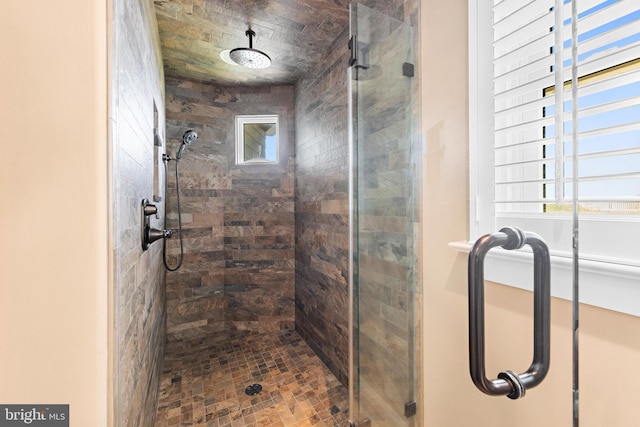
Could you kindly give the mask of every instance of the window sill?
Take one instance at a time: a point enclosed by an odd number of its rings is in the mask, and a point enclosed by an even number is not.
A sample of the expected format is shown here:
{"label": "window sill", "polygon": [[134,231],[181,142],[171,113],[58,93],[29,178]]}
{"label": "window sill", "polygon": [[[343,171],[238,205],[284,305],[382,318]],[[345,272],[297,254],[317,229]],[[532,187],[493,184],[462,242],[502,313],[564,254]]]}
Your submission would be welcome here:
{"label": "window sill", "polygon": [[[640,317],[640,266],[631,266],[608,262],[580,259],[580,302],[586,304]],[[500,248],[490,250],[485,259],[485,280],[532,291],[532,280],[531,253],[523,250],[508,251]],[[551,296],[568,300],[572,300],[572,261],[570,257],[551,255]],[[472,247],[471,243],[463,241],[450,243],[449,247],[460,252],[469,253]],[[521,274],[528,270],[531,274]]]}

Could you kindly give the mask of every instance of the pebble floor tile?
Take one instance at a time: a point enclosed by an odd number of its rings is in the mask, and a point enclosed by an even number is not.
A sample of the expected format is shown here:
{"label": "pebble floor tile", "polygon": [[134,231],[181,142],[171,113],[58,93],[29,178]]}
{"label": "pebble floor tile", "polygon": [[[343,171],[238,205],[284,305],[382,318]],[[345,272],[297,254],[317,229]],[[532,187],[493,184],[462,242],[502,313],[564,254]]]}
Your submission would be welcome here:
{"label": "pebble floor tile", "polygon": [[[291,426],[348,427],[348,391],[336,378],[295,331],[260,333],[244,331],[230,331],[202,339],[168,342],[165,357],[155,427],[193,426],[216,427],[287,427]],[[262,391],[252,396],[245,393],[245,389],[254,384],[261,384]]]}

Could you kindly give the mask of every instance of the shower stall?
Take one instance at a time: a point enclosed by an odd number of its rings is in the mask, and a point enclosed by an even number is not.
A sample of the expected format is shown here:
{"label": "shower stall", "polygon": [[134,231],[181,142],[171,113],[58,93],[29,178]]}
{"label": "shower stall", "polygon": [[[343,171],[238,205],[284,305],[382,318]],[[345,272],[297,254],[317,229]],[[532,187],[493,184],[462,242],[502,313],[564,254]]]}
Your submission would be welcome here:
{"label": "shower stall", "polygon": [[350,162],[350,228],[351,232],[350,275],[351,326],[349,391],[350,395],[350,418],[353,426],[414,426],[416,422],[416,356],[415,309],[418,280],[416,257],[417,253],[418,195],[419,169],[414,122],[414,91],[416,87],[413,31],[411,25],[355,2],[351,7],[349,84],[351,129],[349,134]]}

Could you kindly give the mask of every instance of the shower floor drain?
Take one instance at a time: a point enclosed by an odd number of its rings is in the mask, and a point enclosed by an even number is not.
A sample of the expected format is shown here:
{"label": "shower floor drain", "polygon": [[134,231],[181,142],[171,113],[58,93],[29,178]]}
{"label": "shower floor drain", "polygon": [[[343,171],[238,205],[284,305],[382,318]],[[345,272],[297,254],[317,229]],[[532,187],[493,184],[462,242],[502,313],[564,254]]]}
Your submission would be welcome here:
{"label": "shower floor drain", "polygon": [[262,390],[262,386],[259,384],[253,384],[246,387],[245,392],[247,395],[252,396],[257,394],[261,392]]}

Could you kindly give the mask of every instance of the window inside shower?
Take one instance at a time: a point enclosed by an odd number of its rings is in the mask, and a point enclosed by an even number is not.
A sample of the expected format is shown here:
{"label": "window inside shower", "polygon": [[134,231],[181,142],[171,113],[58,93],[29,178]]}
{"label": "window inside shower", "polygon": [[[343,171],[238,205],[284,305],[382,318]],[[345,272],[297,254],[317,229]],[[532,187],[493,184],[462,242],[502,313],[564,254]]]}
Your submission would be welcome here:
{"label": "window inside shower", "polygon": [[236,119],[235,127],[236,131],[236,164],[277,164],[279,155],[278,115],[238,115]]}

